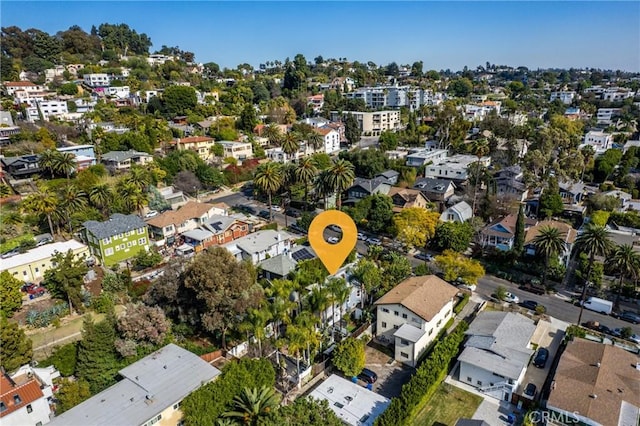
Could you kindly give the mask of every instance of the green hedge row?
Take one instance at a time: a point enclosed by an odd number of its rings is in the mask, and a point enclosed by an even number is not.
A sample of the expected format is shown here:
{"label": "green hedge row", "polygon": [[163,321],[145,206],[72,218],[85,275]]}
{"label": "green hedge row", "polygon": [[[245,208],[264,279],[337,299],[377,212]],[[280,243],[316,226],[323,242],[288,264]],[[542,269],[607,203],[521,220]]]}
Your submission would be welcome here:
{"label": "green hedge row", "polygon": [[453,310],[455,314],[459,314],[469,301],[470,295],[466,293],[464,293],[462,298],[456,305]]}
{"label": "green hedge row", "polygon": [[464,339],[464,334],[468,327],[467,322],[461,321],[452,333],[437,343],[427,358],[420,366],[408,382],[403,385],[400,395],[392,400],[388,408],[375,422],[375,426],[394,426],[407,424],[412,417],[414,411],[424,400],[429,400],[447,373],[451,360],[457,356],[460,345]]}

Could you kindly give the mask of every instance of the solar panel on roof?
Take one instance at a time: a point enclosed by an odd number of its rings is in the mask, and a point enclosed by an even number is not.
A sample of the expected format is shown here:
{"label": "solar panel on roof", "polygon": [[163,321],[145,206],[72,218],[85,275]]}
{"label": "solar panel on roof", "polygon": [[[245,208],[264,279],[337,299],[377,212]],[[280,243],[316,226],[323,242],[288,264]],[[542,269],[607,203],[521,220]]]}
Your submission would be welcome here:
{"label": "solar panel on roof", "polygon": [[306,249],[302,249],[292,253],[292,257],[295,261],[308,260],[312,259],[315,257]]}

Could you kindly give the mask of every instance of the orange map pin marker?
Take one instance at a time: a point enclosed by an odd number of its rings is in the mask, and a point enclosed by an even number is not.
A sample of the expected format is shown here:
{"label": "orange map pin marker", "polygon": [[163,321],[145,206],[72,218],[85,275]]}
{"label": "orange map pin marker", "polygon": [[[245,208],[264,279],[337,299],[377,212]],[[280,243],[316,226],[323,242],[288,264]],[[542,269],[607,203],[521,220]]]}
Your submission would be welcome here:
{"label": "orange map pin marker", "polygon": [[[348,256],[357,243],[357,228],[352,218],[345,213],[337,210],[328,210],[317,215],[310,225],[308,232],[308,239],[311,246],[331,275],[335,274]],[[335,225],[341,228],[342,232],[342,238],[337,244],[332,244],[324,240],[323,231],[330,225]]]}

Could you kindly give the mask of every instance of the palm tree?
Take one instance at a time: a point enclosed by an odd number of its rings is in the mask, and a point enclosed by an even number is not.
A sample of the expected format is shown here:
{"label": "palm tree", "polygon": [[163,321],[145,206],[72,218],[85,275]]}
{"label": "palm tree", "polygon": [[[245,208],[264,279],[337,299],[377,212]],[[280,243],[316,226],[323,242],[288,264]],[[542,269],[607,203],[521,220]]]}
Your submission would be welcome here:
{"label": "palm tree", "polygon": [[240,331],[245,331],[252,334],[258,343],[259,355],[262,358],[262,341],[266,336],[265,328],[271,318],[271,314],[270,310],[253,308],[248,310],[245,320],[240,325]]}
{"label": "palm tree", "polygon": [[307,346],[307,332],[301,326],[293,325],[288,325],[287,330],[288,350],[289,354],[294,355],[296,359],[296,369],[299,383],[300,367],[300,359],[302,354]]}
{"label": "palm tree", "polygon": [[8,196],[12,194],[12,190],[11,189],[8,185],[4,183],[0,183],[0,198],[8,197]]}
{"label": "palm tree", "polygon": [[91,190],[89,194],[89,199],[92,204],[108,215],[110,210],[109,206],[113,199],[113,194],[110,187],[107,183],[99,183],[94,186]]}
{"label": "palm tree", "polygon": [[313,287],[307,298],[307,301],[312,312],[318,314],[323,327],[324,329],[325,323],[325,312],[327,308],[331,305],[331,300],[327,288],[318,285]]}
{"label": "palm tree", "polygon": [[477,194],[478,184],[479,179],[480,175],[480,162],[481,158],[490,152],[489,144],[487,140],[483,138],[484,139],[478,139],[473,142],[470,147],[471,152],[478,157],[476,175],[476,182],[474,188],[474,194],[472,210],[472,215],[475,215],[475,210]]}
{"label": "palm tree", "polygon": [[87,194],[76,185],[74,184],[69,184],[62,189],[59,199],[64,207],[65,219],[69,228],[70,234],[73,234],[73,229],[71,221],[71,214],[80,210],[86,206],[87,202]]}
{"label": "palm tree", "polygon": [[324,138],[319,132],[314,129],[314,130],[310,132],[307,136],[307,140],[310,145],[314,148],[314,151],[316,151],[321,147],[322,147],[324,142]]}
{"label": "palm tree", "polygon": [[240,394],[235,396],[232,403],[234,410],[224,413],[222,417],[228,417],[240,419],[243,425],[257,425],[260,417],[268,415],[278,404],[278,399],[273,388],[266,386],[259,388],[244,388]]}
{"label": "palm tree", "polygon": [[54,178],[55,161],[56,157],[60,152],[53,150],[46,150],[40,154],[38,161],[39,166],[44,169],[49,171],[52,179]]}
{"label": "palm tree", "polygon": [[269,144],[272,146],[278,146],[280,143],[282,137],[282,133],[280,129],[277,124],[271,123],[265,127],[263,132],[264,136],[268,139]]}
{"label": "palm tree", "polygon": [[557,228],[547,225],[541,227],[537,236],[531,241],[536,248],[536,252],[544,256],[545,260],[545,266],[542,278],[542,286],[545,286],[549,266],[549,262],[552,257],[556,256],[564,250],[566,234],[562,232]]}
{"label": "palm tree", "polygon": [[293,159],[293,155],[299,150],[300,146],[299,139],[298,135],[294,132],[288,132],[282,140],[281,148],[289,158]]}
{"label": "palm tree", "polygon": [[76,169],[77,165],[75,155],[69,152],[62,152],[55,155],[53,162],[53,170],[59,173],[64,174],[67,180],[69,179],[71,173]]}
{"label": "palm tree", "polygon": [[126,176],[125,181],[134,185],[142,191],[146,191],[147,188],[150,183],[150,176],[148,171],[141,167],[136,166],[132,167],[128,175]]}
{"label": "palm tree", "polygon": [[130,183],[125,180],[120,181],[117,188],[118,194],[122,199],[124,205],[129,212],[137,212],[141,214],[142,209],[148,202],[147,193],[143,193],[141,189],[134,183]]}
{"label": "palm tree", "polygon": [[320,344],[319,335],[317,329],[318,322],[316,317],[308,311],[304,311],[296,317],[296,321],[295,325],[300,328],[300,330],[303,334],[304,340],[306,347],[306,355],[305,360],[307,365],[311,365],[312,353],[312,348],[317,348]]}
{"label": "palm tree", "polygon": [[584,253],[589,256],[589,260],[587,268],[586,278],[583,287],[580,300],[580,311],[577,324],[580,325],[584,307],[584,303],[587,287],[590,281],[592,268],[596,256],[606,256],[613,248],[613,244],[609,236],[609,233],[604,226],[599,226],[591,223],[576,240],[576,250],[580,253]]}
{"label": "palm tree", "polygon": [[328,181],[330,186],[337,196],[336,204],[339,211],[341,209],[342,199],[342,193],[351,186],[355,177],[354,167],[353,164],[346,160],[342,159],[338,159],[328,171]]}
{"label": "palm tree", "polygon": [[57,210],[58,206],[57,198],[51,193],[47,191],[47,192],[38,191],[29,195],[23,199],[22,208],[24,212],[39,215],[45,215],[48,222],[50,232],[53,236],[54,230],[52,220],[52,214]]}
{"label": "palm tree", "polygon": [[254,183],[260,191],[267,193],[269,206],[269,217],[271,222],[273,220],[272,207],[272,195],[283,185],[283,177],[282,168],[279,163],[271,162],[262,164],[258,168],[254,179]]}
{"label": "palm tree", "polygon": [[616,307],[619,307],[619,301],[622,291],[624,278],[637,278],[640,271],[640,257],[631,244],[624,244],[618,246],[614,249],[612,257],[608,260],[611,267],[620,274],[619,286],[615,302]]}
{"label": "palm tree", "polygon": [[306,157],[298,161],[297,166],[294,172],[295,178],[297,182],[304,184],[305,196],[305,206],[308,205],[308,196],[309,184],[312,182],[318,171],[315,161],[310,157]]}
{"label": "palm tree", "polygon": [[316,195],[321,195],[324,201],[323,206],[326,211],[327,207],[327,199],[328,195],[332,192],[329,180],[329,170],[322,170],[316,177],[314,184],[314,188]]}

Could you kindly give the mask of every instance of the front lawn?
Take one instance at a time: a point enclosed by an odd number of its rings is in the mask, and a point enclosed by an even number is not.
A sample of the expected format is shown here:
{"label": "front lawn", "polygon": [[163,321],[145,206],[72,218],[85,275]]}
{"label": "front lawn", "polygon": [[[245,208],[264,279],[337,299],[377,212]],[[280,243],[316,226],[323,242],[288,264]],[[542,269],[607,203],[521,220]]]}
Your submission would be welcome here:
{"label": "front lawn", "polygon": [[482,401],[482,397],[468,392],[444,382],[442,382],[431,399],[423,406],[416,410],[416,414],[414,418],[409,424],[429,426],[432,425],[454,425],[459,418],[471,418]]}

